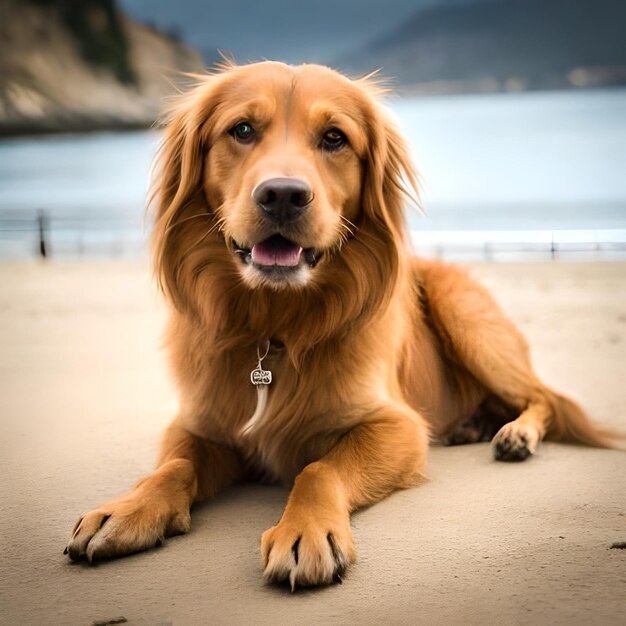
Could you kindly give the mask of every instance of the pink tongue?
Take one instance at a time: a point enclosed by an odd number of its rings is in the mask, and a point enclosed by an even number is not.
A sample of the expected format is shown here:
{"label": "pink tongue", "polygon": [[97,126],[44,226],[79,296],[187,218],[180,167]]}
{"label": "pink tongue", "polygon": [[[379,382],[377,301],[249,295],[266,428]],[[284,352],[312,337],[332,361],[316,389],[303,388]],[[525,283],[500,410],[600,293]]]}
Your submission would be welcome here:
{"label": "pink tongue", "polygon": [[268,266],[277,266],[291,267],[299,265],[302,248],[284,239],[277,239],[273,237],[253,246],[251,253],[253,262],[259,265]]}

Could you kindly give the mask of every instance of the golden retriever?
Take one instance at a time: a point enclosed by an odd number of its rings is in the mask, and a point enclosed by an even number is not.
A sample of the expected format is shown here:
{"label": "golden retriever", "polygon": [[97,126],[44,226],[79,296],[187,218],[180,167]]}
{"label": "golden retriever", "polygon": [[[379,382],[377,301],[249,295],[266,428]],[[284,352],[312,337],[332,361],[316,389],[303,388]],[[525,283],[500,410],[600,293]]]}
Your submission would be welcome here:
{"label": "golden retriever", "polygon": [[470,439],[492,434],[496,459],[521,460],[533,453],[544,435],[604,446],[604,436],[574,403],[547,388],[533,372],[524,339],[481,286],[456,267],[411,256],[403,208],[418,185],[405,142],[377,99],[382,90],[368,78],[353,81],[326,67],[267,62],[229,67],[199,79],[199,84],[176,102],[160,152],[155,194],[157,210],[153,239],[155,271],[172,309],[166,337],[173,373],[180,392],[180,412],[165,434],[157,469],[127,494],[89,512],[77,522],[66,551],[72,559],[103,559],[160,545],[165,536],[190,530],[190,506],[250,477],[293,484],[282,519],[262,535],[261,552],[265,578],[297,586],[336,582],[356,556],[350,526],[350,512],[421,481],[429,440],[450,437],[468,420],[475,420]]}

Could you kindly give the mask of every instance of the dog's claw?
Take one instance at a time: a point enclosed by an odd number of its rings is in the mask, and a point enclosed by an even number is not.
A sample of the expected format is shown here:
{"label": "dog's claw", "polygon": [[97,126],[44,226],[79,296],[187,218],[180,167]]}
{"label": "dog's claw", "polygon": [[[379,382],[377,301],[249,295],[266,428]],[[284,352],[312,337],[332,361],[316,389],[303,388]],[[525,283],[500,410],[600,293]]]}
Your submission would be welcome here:
{"label": "dog's claw", "polygon": [[294,556],[295,564],[298,565],[299,554],[298,553],[298,548],[302,537],[300,535],[294,544],[293,543],[292,550]]}

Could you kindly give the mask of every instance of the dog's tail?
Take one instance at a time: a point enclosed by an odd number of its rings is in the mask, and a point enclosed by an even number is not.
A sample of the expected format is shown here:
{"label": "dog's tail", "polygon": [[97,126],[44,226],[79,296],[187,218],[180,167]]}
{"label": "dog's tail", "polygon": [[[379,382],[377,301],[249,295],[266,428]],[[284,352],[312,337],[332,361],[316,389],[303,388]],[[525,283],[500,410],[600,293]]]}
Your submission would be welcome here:
{"label": "dog's tail", "polygon": [[599,448],[624,449],[624,443],[626,439],[626,433],[619,432],[599,427],[593,423],[587,414],[576,402],[549,389],[545,389],[545,393],[553,411],[553,416],[551,425],[547,432],[546,439],[576,443]]}

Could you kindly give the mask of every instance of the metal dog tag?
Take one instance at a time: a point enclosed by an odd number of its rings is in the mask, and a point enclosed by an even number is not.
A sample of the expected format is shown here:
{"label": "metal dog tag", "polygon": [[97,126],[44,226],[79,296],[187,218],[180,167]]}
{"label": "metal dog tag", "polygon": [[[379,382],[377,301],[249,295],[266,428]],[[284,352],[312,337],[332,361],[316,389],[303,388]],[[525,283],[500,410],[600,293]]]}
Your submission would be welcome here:
{"label": "metal dog tag", "polygon": [[262,362],[268,354],[270,345],[268,340],[265,355],[261,356],[259,347],[257,344],[257,352],[258,364],[256,368],[250,372],[250,377],[252,384],[256,386],[261,385],[270,385],[272,381],[272,372],[268,370],[264,370],[262,367]]}

